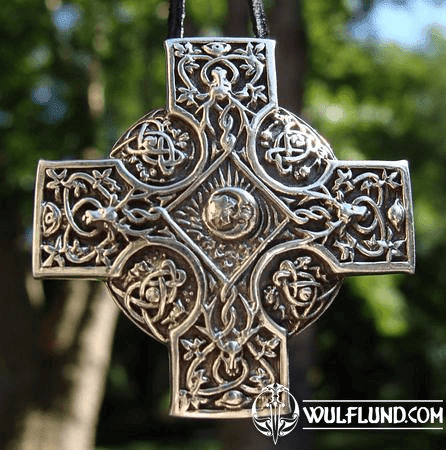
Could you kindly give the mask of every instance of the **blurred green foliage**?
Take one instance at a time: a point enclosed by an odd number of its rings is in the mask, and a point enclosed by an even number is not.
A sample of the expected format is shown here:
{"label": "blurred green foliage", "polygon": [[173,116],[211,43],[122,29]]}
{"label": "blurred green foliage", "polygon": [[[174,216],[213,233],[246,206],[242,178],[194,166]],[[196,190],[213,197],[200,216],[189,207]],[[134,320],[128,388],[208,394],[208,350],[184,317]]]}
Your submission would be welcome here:
{"label": "blurred green foliage", "polygon": [[[374,398],[440,399],[446,397],[446,44],[443,34],[433,30],[426,52],[417,52],[378,42],[355,43],[347,31],[355,13],[345,3],[334,0],[303,0],[303,11],[308,37],[309,62],[303,115],[331,142],[339,159],[409,159],[412,173],[417,249],[417,270],[415,276],[397,275],[348,279],[336,302],[318,323],[316,363],[307,376],[316,397],[323,399]],[[2,183],[0,199],[14,195],[20,208],[24,230],[30,228],[34,175],[38,159],[100,158],[106,155],[118,136],[145,112],[165,104],[164,53],[162,42],[166,34],[167,2],[158,0],[78,0],[62,3],[58,0],[9,0],[0,10],[0,137],[1,141],[0,172]],[[119,324],[98,435],[98,450],[113,449],[131,450],[179,448],[219,449],[219,444],[212,440],[195,441],[195,432],[215,426],[206,422],[175,421],[166,416],[166,401],[169,386],[166,348],[150,340],[123,319]],[[444,435],[421,433],[408,437],[393,433],[358,434],[328,433],[316,436],[318,449],[396,448],[444,448]],[[224,0],[188,0],[189,19],[198,33],[217,33],[226,19],[227,7]],[[156,443],[167,437],[180,440],[181,444],[168,446]]]}
{"label": "blurred green foliage", "polygon": [[[446,308],[445,304],[446,234],[446,180],[444,176],[446,165],[446,44],[443,33],[432,29],[429,36],[430,41],[425,52],[410,51],[399,46],[372,41],[356,43],[348,36],[348,27],[353,19],[351,10],[335,1],[305,1],[304,8],[309,44],[310,59],[303,113],[330,141],[339,159],[408,159],[411,167],[415,217],[417,256],[417,267],[415,276],[395,275],[350,278],[344,283],[344,287],[329,314],[324,315],[318,323],[318,363],[308,376],[317,398],[443,399],[446,395]],[[444,435],[431,433],[413,435],[394,433],[378,436],[365,433],[348,434],[333,433],[325,436],[318,435],[317,444],[326,449],[349,448],[438,448],[444,447]]]}

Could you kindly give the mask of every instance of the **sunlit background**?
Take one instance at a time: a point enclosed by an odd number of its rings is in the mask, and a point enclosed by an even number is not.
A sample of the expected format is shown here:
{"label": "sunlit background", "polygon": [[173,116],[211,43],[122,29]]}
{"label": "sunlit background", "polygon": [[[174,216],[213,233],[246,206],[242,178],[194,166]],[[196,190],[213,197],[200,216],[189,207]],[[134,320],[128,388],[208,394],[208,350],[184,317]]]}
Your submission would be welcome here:
{"label": "sunlit background", "polygon": [[[317,324],[313,357],[305,379],[315,399],[445,399],[446,391],[446,1],[425,0],[303,0],[299,2],[305,30],[307,60],[302,115],[331,142],[339,159],[409,160],[412,174],[417,245],[417,274],[349,278],[332,306]],[[58,432],[58,426],[40,418],[51,416],[55,402],[52,396],[59,379],[51,377],[52,369],[63,373],[72,351],[79,351],[76,332],[84,325],[80,318],[92,311],[93,288],[83,282],[35,281],[30,273],[34,176],[39,158],[56,160],[105,157],[120,134],[148,110],[165,105],[165,65],[163,44],[169,4],[158,0],[82,0],[64,3],[58,0],[9,0],[0,10],[1,61],[0,110],[1,149],[0,154],[2,252],[0,269],[6,289],[0,300],[0,377],[4,391],[0,391],[0,417],[12,417],[7,400],[21,407],[22,415],[7,430],[18,441],[33,442],[33,433]],[[100,381],[97,388],[99,418],[95,440],[97,450],[223,449],[217,423],[180,421],[168,417],[169,387],[167,352],[120,316],[113,339],[114,313],[104,310],[95,320],[110,316],[96,339],[110,339],[100,351],[107,365],[108,345],[113,347],[106,376],[103,404]],[[370,433],[327,432],[313,435],[313,449],[397,449],[446,448],[444,433]],[[208,35],[222,35],[230,19],[225,0],[188,0],[189,33]],[[268,0],[267,11],[280,10],[281,1]],[[65,410],[58,403],[54,417]],[[272,38],[277,30],[271,22]],[[279,46],[290,45],[281,39]]]}

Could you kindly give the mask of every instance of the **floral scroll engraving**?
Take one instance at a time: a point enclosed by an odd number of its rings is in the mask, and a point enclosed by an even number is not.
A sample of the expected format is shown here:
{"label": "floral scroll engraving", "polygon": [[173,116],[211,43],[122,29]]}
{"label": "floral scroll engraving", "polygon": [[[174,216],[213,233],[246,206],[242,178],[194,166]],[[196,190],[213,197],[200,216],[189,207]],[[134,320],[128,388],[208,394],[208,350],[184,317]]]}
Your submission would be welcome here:
{"label": "floral scroll engraving", "polygon": [[406,235],[407,219],[404,206],[403,173],[399,168],[391,169],[379,166],[366,170],[361,166],[349,165],[338,165],[324,184],[310,189],[302,190],[300,195],[288,202],[299,222],[299,230],[296,234],[303,243],[316,243],[322,245],[341,263],[346,264],[350,263],[397,262],[405,261],[409,258],[410,248]]}
{"label": "floral scroll engraving", "polygon": [[127,238],[123,232],[123,225],[125,221],[126,210],[120,207],[123,198],[131,197],[131,187],[121,180],[119,184],[113,175],[114,167],[105,167],[86,171],[66,168],[62,169],[47,168],[44,172],[44,184],[47,192],[45,200],[42,204],[41,231],[45,240],[41,247],[42,251],[42,268],[80,266],[92,265],[109,269],[113,261],[126,245]]}
{"label": "floral scroll engraving", "polygon": [[179,356],[186,368],[184,384],[179,392],[180,398],[179,410],[184,413],[193,412],[200,409],[217,412],[226,410],[241,411],[251,404],[253,395],[258,395],[263,387],[276,379],[281,370],[280,363],[281,354],[284,350],[284,338],[278,336],[265,324],[257,302],[252,302],[234,287],[225,293],[224,289],[218,296],[215,290],[209,301],[204,301],[201,314],[196,324],[180,338]]}

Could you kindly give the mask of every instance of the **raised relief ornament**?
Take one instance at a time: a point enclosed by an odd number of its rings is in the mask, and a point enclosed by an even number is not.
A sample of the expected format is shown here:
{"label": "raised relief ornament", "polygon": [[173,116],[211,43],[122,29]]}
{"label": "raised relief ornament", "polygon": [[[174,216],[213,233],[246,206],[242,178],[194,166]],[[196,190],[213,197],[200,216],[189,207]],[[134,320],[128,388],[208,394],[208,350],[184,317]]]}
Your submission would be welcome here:
{"label": "raised relief ornament", "polygon": [[288,388],[287,338],[304,330],[330,306],[346,275],[414,271],[414,236],[408,162],[337,161],[329,144],[305,122],[277,105],[274,42],[267,39],[192,38],[167,40],[168,106],[145,115],[118,140],[106,161],[39,162],[35,204],[33,263],[35,277],[85,277],[105,280],[116,303],[131,321],[152,337],[167,345],[170,353],[172,398],[170,414],[185,417],[231,418],[250,417],[253,403],[264,387],[277,383]]}

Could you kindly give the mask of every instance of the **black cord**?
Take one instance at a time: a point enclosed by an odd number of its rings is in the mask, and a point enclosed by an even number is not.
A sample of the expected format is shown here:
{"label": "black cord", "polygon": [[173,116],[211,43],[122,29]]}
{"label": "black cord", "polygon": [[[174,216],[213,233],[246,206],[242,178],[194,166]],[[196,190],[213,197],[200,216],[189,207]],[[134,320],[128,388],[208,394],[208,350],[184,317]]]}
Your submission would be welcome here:
{"label": "black cord", "polygon": [[168,39],[175,38],[182,38],[184,33],[185,7],[185,0],[170,0],[170,5],[168,23]]}
{"label": "black cord", "polygon": [[248,0],[249,7],[250,11],[251,19],[253,26],[254,35],[258,38],[269,38],[269,31],[266,16],[265,14],[263,0]]}
{"label": "black cord", "polygon": [[[170,0],[170,6],[168,22],[168,38],[182,38],[184,33],[185,7],[185,0]],[[263,4],[263,0],[248,0],[252,24],[254,33],[257,38],[269,38],[269,31]]]}

